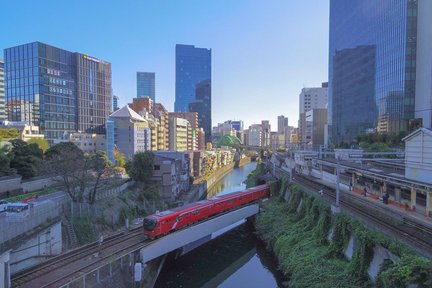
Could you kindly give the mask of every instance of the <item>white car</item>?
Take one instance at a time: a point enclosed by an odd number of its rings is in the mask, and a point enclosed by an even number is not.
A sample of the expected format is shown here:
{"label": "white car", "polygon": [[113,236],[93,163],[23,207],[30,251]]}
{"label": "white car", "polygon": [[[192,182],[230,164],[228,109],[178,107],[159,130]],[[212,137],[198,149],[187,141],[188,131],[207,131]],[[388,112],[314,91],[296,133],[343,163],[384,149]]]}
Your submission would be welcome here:
{"label": "white car", "polygon": [[8,206],[10,203],[4,200],[0,200],[0,213],[3,212],[5,212],[7,210]]}

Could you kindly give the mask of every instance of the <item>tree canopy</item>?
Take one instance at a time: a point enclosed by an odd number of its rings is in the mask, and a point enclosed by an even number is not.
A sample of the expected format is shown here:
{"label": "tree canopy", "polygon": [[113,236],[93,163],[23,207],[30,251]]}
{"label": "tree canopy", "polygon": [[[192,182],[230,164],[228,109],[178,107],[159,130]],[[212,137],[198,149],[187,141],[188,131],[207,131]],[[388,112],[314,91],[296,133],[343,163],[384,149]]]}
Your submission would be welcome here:
{"label": "tree canopy", "polygon": [[15,139],[19,137],[19,134],[18,129],[14,128],[0,128],[0,140],[6,139],[4,140],[11,139]]}
{"label": "tree canopy", "polygon": [[144,152],[139,152],[134,155],[133,159],[127,162],[125,167],[127,172],[132,179],[138,183],[143,184],[147,183],[153,172],[153,168],[154,154],[150,151],[146,151]]}
{"label": "tree canopy", "polygon": [[24,141],[17,139],[10,141],[12,148],[12,156],[10,162],[10,168],[15,169],[19,175],[20,175],[25,179],[37,176],[39,174],[42,163],[43,153],[37,144],[29,144]]}
{"label": "tree canopy", "polygon": [[47,149],[48,151],[49,145],[48,140],[39,138],[34,138],[27,141],[28,144],[37,144],[40,149],[44,152],[46,152]]}

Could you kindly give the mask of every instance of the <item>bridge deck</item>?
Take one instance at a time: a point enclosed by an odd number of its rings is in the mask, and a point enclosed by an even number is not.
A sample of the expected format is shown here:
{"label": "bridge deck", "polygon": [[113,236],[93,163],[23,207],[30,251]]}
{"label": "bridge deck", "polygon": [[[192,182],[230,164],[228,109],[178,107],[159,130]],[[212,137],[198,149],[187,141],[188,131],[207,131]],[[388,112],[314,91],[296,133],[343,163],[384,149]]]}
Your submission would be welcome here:
{"label": "bridge deck", "polygon": [[215,218],[168,235],[157,240],[142,248],[141,251],[141,256],[144,263],[177,249],[185,246],[190,243],[197,241],[241,220],[249,217],[259,212],[259,204],[253,204],[222,215]]}

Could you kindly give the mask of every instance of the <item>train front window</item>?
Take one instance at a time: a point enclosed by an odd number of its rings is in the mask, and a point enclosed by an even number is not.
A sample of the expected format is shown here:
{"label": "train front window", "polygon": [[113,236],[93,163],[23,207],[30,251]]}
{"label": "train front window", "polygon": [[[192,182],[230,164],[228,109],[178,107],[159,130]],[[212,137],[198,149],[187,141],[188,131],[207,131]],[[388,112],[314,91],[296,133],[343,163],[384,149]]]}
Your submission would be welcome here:
{"label": "train front window", "polygon": [[156,220],[152,218],[144,218],[144,222],[143,225],[145,230],[149,231],[153,231],[156,225]]}

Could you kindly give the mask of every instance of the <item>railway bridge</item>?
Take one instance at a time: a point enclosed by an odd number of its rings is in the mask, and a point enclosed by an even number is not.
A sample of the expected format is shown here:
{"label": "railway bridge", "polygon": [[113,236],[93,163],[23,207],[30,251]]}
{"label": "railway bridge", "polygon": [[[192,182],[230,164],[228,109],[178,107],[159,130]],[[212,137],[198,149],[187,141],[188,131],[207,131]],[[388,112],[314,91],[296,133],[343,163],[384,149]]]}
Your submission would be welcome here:
{"label": "railway bridge", "polygon": [[[7,286],[18,287],[98,287],[110,282],[114,274],[126,270],[134,270],[134,281],[140,282],[141,287],[152,287],[156,279],[161,266],[165,260],[165,255],[173,251],[177,251],[178,255],[182,255],[232,229],[243,223],[247,218],[259,213],[259,204],[252,204],[225,213],[175,232],[161,238],[152,240],[143,235],[142,227],[138,227],[128,232],[115,235],[103,241],[101,245],[94,243],[60,255],[42,264],[12,276],[12,281],[4,279]],[[128,283],[134,285],[138,283]]]}

